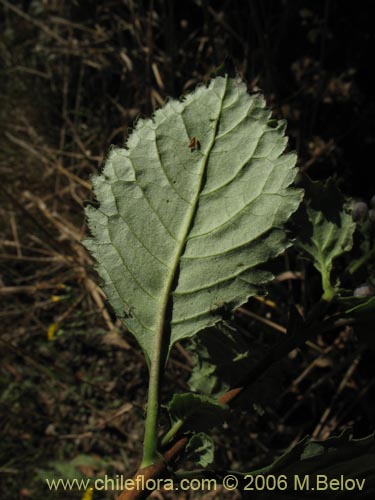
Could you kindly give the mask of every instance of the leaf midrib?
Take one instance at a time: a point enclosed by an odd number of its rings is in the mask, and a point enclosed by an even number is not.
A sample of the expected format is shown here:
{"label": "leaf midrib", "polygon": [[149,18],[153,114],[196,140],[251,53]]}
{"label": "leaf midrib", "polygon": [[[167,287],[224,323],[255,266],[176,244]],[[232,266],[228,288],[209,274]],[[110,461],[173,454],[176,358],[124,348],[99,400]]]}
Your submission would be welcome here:
{"label": "leaf midrib", "polygon": [[[170,295],[176,272],[180,263],[182,254],[185,248],[187,239],[196,211],[202,189],[202,184],[209,157],[216,140],[217,131],[227,87],[227,76],[224,87],[218,112],[212,134],[212,138],[208,148],[202,159],[201,171],[199,181],[194,200],[192,202],[187,215],[185,224],[179,244],[172,262],[161,297],[158,319],[156,323],[154,342],[153,357],[151,361],[151,371],[160,365],[164,334],[165,320]],[[183,120],[182,112],[181,116]]]}
{"label": "leaf midrib", "polygon": [[[171,291],[182,254],[185,248],[188,234],[192,225],[197,209],[200,194],[209,156],[214,145],[227,87],[227,78],[226,78],[219,108],[215,121],[215,125],[213,128],[211,141],[202,159],[200,176],[196,191],[195,196],[187,214],[179,245],[177,246],[175,254],[162,291],[157,313],[152,354],[150,362],[150,379],[148,395],[148,407],[146,421],[144,441],[144,450],[143,459],[141,467],[146,467],[157,461],[157,425],[160,400],[159,396],[162,371],[168,350],[164,344],[166,328],[165,327],[166,316],[170,298]],[[183,110],[182,109],[181,116],[183,121]]]}

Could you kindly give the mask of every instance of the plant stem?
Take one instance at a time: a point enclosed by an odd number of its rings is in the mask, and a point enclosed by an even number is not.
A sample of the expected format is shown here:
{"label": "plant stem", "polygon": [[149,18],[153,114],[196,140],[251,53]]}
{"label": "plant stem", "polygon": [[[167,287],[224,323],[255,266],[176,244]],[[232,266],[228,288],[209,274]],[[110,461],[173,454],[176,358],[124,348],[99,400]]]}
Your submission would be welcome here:
{"label": "plant stem", "polygon": [[157,447],[157,425],[159,409],[159,397],[160,375],[160,363],[155,363],[154,360],[151,364],[148,393],[147,412],[145,425],[145,429],[143,449],[143,457],[141,465],[141,468],[145,468],[155,463],[158,458]]}
{"label": "plant stem", "polygon": [[164,436],[162,439],[161,444],[163,446],[167,445],[175,436],[180,430],[183,424],[184,424],[184,420],[180,419],[178,419]]}
{"label": "plant stem", "polygon": [[335,291],[333,287],[332,286],[330,279],[330,273],[327,269],[323,268],[321,273],[322,279],[322,287],[324,292],[321,299],[327,302],[331,302],[335,296]]}
{"label": "plant stem", "polygon": [[186,239],[192,226],[199,202],[199,197],[205,181],[205,173],[210,153],[214,145],[227,86],[227,77],[225,89],[222,95],[218,112],[215,121],[211,139],[206,149],[202,154],[202,158],[198,184],[195,195],[191,200],[191,206],[187,216],[173,260],[173,264],[170,268],[164,287],[161,294],[160,309],[156,326],[150,370],[148,397],[143,453],[143,459],[141,464],[141,468],[145,468],[157,463],[160,458],[157,449],[157,433],[158,417],[160,401],[160,388],[161,378],[164,368],[164,364],[168,347],[166,344],[166,333],[165,329],[168,324],[167,317],[168,309],[170,305],[170,295],[179,265],[181,256],[186,246]]}

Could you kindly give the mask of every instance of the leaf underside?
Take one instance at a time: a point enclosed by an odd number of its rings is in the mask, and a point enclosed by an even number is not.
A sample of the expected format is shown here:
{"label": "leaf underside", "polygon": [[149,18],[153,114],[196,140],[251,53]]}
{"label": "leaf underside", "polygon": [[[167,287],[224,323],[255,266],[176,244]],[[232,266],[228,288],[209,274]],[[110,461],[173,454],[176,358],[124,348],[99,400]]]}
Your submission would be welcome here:
{"label": "leaf underside", "polygon": [[260,266],[283,251],[289,244],[282,226],[299,205],[303,191],[289,187],[296,174],[294,153],[283,154],[287,140],[284,133],[286,123],[273,121],[261,95],[248,95],[244,82],[226,77],[217,77],[207,86],[201,86],[180,101],[171,100],[150,119],[138,121],[124,148],[111,148],[102,174],[93,179],[94,190],[100,207],[85,207],[92,236],[84,244],[96,258],[98,271],[103,281],[103,288],[116,313],[136,337],[148,357],[155,348],[154,337],[168,323],[171,344],[218,322],[223,305],[233,309],[255,294],[261,285],[273,278],[270,274],[260,270]]}

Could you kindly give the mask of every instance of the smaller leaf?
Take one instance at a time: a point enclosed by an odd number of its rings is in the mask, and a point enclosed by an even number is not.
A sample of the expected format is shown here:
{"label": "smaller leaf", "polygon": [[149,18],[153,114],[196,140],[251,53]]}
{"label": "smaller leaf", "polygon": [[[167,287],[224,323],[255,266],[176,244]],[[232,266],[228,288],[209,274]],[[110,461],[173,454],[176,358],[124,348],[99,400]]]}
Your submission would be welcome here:
{"label": "smaller leaf", "polygon": [[214,399],[207,396],[189,393],[185,393],[181,394],[175,394],[168,405],[168,409],[172,422],[183,420],[186,424],[189,431],[205,431],[222,424],[224,420],[225,412],[228,408],[227,406],[220,403]]}
{"label": "smaller leaf", "polygon": [[202,467],[206,467],[214,462],[214,443],[211,437],[205,433],[201,432],[193,435],[190,439],[186,447],[187,459]]}
{"label": "smaller leaf", "polygon": [[298,236],[296,243],[312,261],[315,267],[321,274],[324,293],[323,298],[330,301],[336,293],[331,276],[334,260],[352,248],[353,242],[353,236],[356,226],[349,211],[349,202],[339,190],[332,179],[328,179],[326,183],[314,182],[304,175],[302,185],[305,189],[305,199],[295,218],[298,225]]}
{"label": "smaller leaf", "polygon": [[[194,362],[192,374],[188,382],[192,390],[217,398],[230,390],[243,384],[244,379],[269,352],[269,349],[276,345],[278,339],[273,334],[271,338],[260,338],[259,334],[244,333],[226,325],[222,324],[214,328],[208,329],[198,335],[192,342],[192,350],[194,358]],[[278,353],[275,349],[275,362],[261,375],[239,395],[230,407],[242,410],[254,409],[262,413],[263,409],[275,400],[282,389],[282,383],[285,377],[284,372],[284,359],[285,353]],[[296,325],[300,320],[293,315],[292,324],[297,323],[291,330],[289,337],[297,337]],[[293,338],[289,340],[293,343]]]}
{"label": "smaller leaf", "polygon": [[220,324],[213,328],[207,329],[199,334],[191,343],[191,349],[193,353],[194,363],[192,374],[188,382],[191,390],[197,392],[216,397],[218,397],[226,392],[237,384],[249,366],[251,361],[254,357],[255,343],[254,348],[250,349],[249,343],[239,331],[233,330],[224,324]]}

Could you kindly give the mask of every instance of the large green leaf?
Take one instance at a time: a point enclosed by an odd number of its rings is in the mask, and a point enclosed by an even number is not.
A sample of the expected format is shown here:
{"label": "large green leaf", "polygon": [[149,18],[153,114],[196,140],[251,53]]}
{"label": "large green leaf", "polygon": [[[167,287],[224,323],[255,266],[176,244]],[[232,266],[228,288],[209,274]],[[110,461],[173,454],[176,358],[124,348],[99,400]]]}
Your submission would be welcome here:
{"label": "large green leaf", "polygon": [[248,95],[244,83],[228,77],[217,77],[207,86],[201,86],[180,101],[171,100],[150,119],[139,120],[127,142],[126,148],[114,148],[110,151],[102,174],[93,178],[94,189],[100,208],[86,207],[92,238],[84,243],[96,258],[98,271],[104,282],[103,288],[116,313],[137,338],[147,355],[159,348],[164,331],[164,339],[169,338],[166,349],[177,340],[188,337],[220,320],[223,304],[233,309],[243,303],[271,278],[270,274],[261,270],[260,266],[283,251],[289,245],[282,226],[299,205],[303,191],[289,187],[295,178],[295,154],[283,154],[287,140],[284,134],[285,123],[273,121],[261,95]]}
{"label": "large green leaf", "polygon": [[334,180],[330,179],[324,184],[318,181],[313,182],[306,175],[302,180],[306,195],[303,203],[296,218],[299,223],[297,245],[309,256],[317,270],[321,273],[324,298],[330,300],[336,293],[331,276],[335,259],[352,248],[354,231],[356,227],[348,210],[349,203],[335,185]]}

